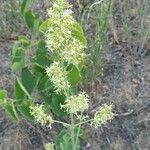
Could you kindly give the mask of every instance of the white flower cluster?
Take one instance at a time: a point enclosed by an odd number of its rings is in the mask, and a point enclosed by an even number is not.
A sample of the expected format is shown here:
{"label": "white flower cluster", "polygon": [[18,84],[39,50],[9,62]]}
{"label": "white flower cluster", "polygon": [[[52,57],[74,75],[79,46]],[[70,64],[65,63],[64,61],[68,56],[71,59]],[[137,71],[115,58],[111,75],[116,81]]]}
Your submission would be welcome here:
{"label": "white flower cluster", "polygon": [[64,108],[70,113],[84,112],[87,108],[88,110],[89,104],[89,100],[88,95],[85,95],[87,94],[83,92],[77,95],[71,96],[70,96],[66,101],[65,105],[61,106]]}
{"label": "white flower cluster", "polygon": [[45,149],[48,150],[54,150],[54,144],[52,143],[48,143],[45,145]]}
{"label": "white flower cluster", "polygon": [[46,40],[47,46],[49,50],[55,53],[60,57],[61,61],[68,62],[66,63],[77,65],[81,62],[85,54],[84,54],[83,50],[85,47],[73,34],[72,32],[74,24],[76,23],[75,19],[70,15],[72,14],[71,5],[65,0],[56,0],[54,3],[52,8],[48,10],[49,20],[48,18],[49,24],[49,26],[46,35]]}
{"label": "white flower cluster", "polygon": [[44,105],[40,105],[36,104],[38,105],[32,106],[30,108],[31,112],[30,110],[31,115],[33,115],[36,121],[40,123],[42,123],[40,124],[44,126],[45,125],[51,128],[51,126],[54,122],[51,116],[46,114],[44,111],[43,106]]}
{"label": "white flower cluster", "polygon": [[105,124],[107,121],[112,119],[114,115],[112,111],[112,105],[110,105],[104,104],[103,106],[98,109],[100,110],[96,112],[94,116],[94,118],[92,122],[92,127],[93,125],[96,129],[97,128],[103,124]]}
{"label": "white flower cluster", "polygon": [[70,85],[67,79],[67,74],[66,70],[62,67],[61,68],[61,64],[58,62],[53,62],[55,63],[51,64],[51,66],[46,68],[46,72],[50,79],[52,81],[55,88],[58,93],[63,91],[64,93],[70,86]]}

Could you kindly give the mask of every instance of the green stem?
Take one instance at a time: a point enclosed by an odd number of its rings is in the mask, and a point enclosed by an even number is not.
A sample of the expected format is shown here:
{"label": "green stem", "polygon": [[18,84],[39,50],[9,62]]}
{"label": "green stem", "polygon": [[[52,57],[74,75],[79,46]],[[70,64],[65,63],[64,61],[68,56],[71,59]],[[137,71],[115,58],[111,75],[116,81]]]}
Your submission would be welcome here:
{"label": "green stem", "polygon": [[94,119],[90,119],[79,123],[75,125],[75,127],[89,122],[93,120]]}
{"label": "green stem", "polygon": [[71,125],[67,123],[60,121],[56,120],[52,120],[56,123],[58,123],[64,125],[62,126],[66,126],[71,127]]}
{"label": "green stem", "polygon": [[[79,137],[80,132],[81,124],[80,124],[77,130],[76,141],[75,145],[76,144],[77,145]],[[82,118],[82,114],[81,112],[81,116],[79,120],[79,123],[81,123]]]}
{"label": "green stem", "polygon": [[71,132],[71,136],[72,146],[73,150],[77,150],[76,149],[74,138],[75,137],[74,134],[74,121],[73,114],[70,114],[71,120],[71,128],[70,126]]}

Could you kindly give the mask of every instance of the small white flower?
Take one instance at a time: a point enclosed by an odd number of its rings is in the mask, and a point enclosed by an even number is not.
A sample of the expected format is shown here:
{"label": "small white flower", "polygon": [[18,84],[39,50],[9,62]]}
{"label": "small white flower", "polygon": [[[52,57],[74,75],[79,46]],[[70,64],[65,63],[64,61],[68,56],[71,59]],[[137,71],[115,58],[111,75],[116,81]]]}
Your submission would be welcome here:
{"label": "small white flower", "polygon": [[110,105],[104,104],[103,106],[98,109],[100,110],[96,112],[94,116],[94,118],[91,124],[93,126],[96,128],[97,128],[103,124],[105,124],[107,121],[112,119],[114,115],[112,111],[112,105]]}
{"label": "small white flower", "polygon": [[47,31],[45,35],[46,39],[45,41],[46,41],[47,46],[50,51],[57,54],[61,59],[61,61],[68,62],[66,63],[77,65],[82,61],[85,55],[84,51],[82,50],[86,47],[74,36],[73,35],[74,25],[76,22],[72,15],[71,14],[73,13],[71,9],[71,5],[65,0],[56,0],[52,8],[48,10],[49,18],[49,26]]}
{"label": "small white flower", "polygon": [[66,100],[65,105],[61,106],[64,108],[70,113],[84,112],[87,108],[88,110],[89,104],[89,99],[87,94],[83,92],[77,95],[71,96]]}
{"label": "small white flower", "polygon": [[54,144],[52,143],[48,143],[45,145],[45,149],[48,150],[54,150]]}
{"label": "small white flower", "polygon": [[54,86],[56,90],[56,92],[60,92],[64,91],[63,92],[67,91],[68,88],[69,90],[70,85],[67,79],[67,74],[66,70],[62,67],[61,68],[61,64],[58,62],[53,62],[55,63],[51,64],[51,66],[46,68],[46,72],[50,79],[53,83]]}
{"label": "small white flower", "polygon": [[40,124],[44,126],[45,125],[51,128],[51,126],[54,122],[51,116],[46,114],[44,111],[43,107],[45,106],[41,105],[38,105],[38,104],[34,106],[31,106],[30,108],[31,112],[30,110],[31,116],[32,114],[37,122],[42,123]]}
{"label": "small white flower", "polygon": [[64,16],[68,16],[72,14],[74,12],[70,9],[68,9],[64,11]]}

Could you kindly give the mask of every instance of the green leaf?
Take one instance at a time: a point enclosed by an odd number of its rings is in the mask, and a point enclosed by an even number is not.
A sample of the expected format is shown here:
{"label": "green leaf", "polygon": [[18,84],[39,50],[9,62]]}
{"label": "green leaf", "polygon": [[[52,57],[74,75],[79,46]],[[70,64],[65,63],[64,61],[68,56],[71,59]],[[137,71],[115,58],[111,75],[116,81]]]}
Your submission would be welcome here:
{"label": "green leaf", "polygon": [[72,30],[73,36],[75,36],[85,47],[87,44],[87,42],[83,32],[83,30],[80,24],[79,23],[75,23]]}
{"label": "green leaf", "polygon": [[46,93],[48,91],[53,91],[53,85],[48,76],[46,75],[44,75],[41,79],[38,85],[38,88],[39,92],[45,92]]}
{"label": "green leaf", "polygon": [[44,40],[40,40],[38,43],[38,47],[37,48],[36,53],[37,57],[39,55],[45,55],[45,57],[47,53],[46,42]]}
{"label": "green leaf", "polygon": [[11,54],[12,58],[12,67],[11,67],[13,71],[17,71],[22,69],[24,66],[25,53],[25,49],[24,49],[21,47],[20,46],[18,43],[16,44],[15,45],[12,50],[12,56]]}
{"label": "green leaf", "polygon": [[52,101],[52,94],[54,90],[52,82],[50,81],[48,76],[44,75],[39,82],[38,87],[38,91],[43,100],[48,104],[51,105]]}
{"label": "green leaf", "polygon": [[13,63],[18,62],[24,62],[25,53],[25,49],[21,48],[23,47],[18,47],[15,49],[13,49],[12,56],[12,61]]}
{"label": "green leaf", "polygon": [[[72,150],[73,148],[72,142],[71,139],[70,131],[66,130],[68,129],[63,129],[59,134],[56,141],[56,149],[59,150]],[[76,139],[78,131],[79,128],[75,128],[74,131],[74,139],[76,143]],[[76,150],[80,150],[80,143],[79,138],[76,145],[75,144]],[[80,138],[81,133],[80,131],[79,136]]]}
{"label": "green leaf", "polygon": [[2,100],[7,97],[7,91],[5,90],[0,90],[0,99]]}
{"label": "green leaf", "polygon": [[17,108],[20,113],[29,120],[31,121],[35,120],[34,119],[33,115],[31,115],[30,110],[31,103],[28,99],[27,101],[25,101],[19,105],[17,105]]}
{"label": "green leaf", "polygon": [[61,105],[63,105],[65,101],[66,97],[63,95],[59,95],[54,93],[53,95],[52,93],[52,102],[51,107],[52,105],[52,110],[55,114],[59,116],[63,116],[67,114],[68,113],[64,110],[66,109],[61,108]]}
{"label": "green leaf", "polygon": [[24,67],[24,63],[22,62],[14,62],[11,68],[14,72],[20,70]]}
{"label": "green leaf", "polygon": [[34,26],[35,17],[36,17],[31,10],[28,10],[25,14],[25,19],[27,24],[29,28],[33,28]]}
{"label": "green leaf", "polygon": [[23,92],[27,95],[29,99],[32,99],[30,95],[23,85],[19,78],[17,78],[17,81],[19,85]]}
{"label": "green leaf", "polygon": [[69,135],[68,136],[68,131],[65,129],[63,129],[59,134],[56,141],[56,149],[59,150],[72,150],[71,141],[71,139]]}
{"label": "green leaf", "polygon": [[25,36],[22,35],[18,37],[19,42],[24,46],[27,46],[31,45],[31,41]]}
{"label": "green leaf", "polygon": [[4,107],[5,109],[14,120],[17,121],[19,120],[17,114],[16,110],[14,106],[14,103],[11,101],[7,101],[6,103],[5,101]]}
{"label": "green leaf", "polygon": [[24,14],[29,8],[30,3],[31,5],[32,0],[23,0],[21,4],[21,13]]}
{"label": "green leaf", "polygon": [[[52,63],[52,62],[47,56],[43,55],[38,55],[33,61],[32,63],[44,69]],[[43,62],[43,60],[44,60],[44,61]]]}
{"label": "green leaf", "polygon": [[27,67],[25,68],[23,68],[21,74],[21,78],[22,84],[28,93],[31,94],[33,91],[36,85],[36,79],[32,73],[31,73]]}
{"label": "green leaf", "polygon": [[71,67],[72,68],[68,70],[68,79],[72,86],[76,86],[79,82],[81,79],[80,71],[79,70],[76,66],[72,65]]}
{"label": "green leaf", "polygon": [[18,103],[22,103],[24,99],[25,93],[22,89],[19,83],[19,79],[18,81],[16,78],[14,88],[14,92],[17,102]]}
{"label": "green leaf", "polygon": [[39,32],[39,27],[41,23],[40,17],[36,14],[34,20],[33,30],[32,28],[33,32],[33,34],[37,35]]}
{"label": "green leaf", "polygon": [[77,95],[78,93],[78,89],[75,85],[74,87],[70,87],[69,90],[69,94],[72,95]]}
{"label": "green leaf", "polygon": [[49,19],[46,20],[40,25],[39,30],[40,32],[44,34],[44,32],[45,34],[47,30],[49,25]]}

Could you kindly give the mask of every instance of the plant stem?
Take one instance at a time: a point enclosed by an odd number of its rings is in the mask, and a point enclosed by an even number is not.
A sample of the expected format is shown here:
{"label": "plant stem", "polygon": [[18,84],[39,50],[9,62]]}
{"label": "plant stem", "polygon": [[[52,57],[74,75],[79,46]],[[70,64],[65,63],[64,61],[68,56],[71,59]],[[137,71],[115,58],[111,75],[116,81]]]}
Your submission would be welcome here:
{"label": "plant stem", "polygon": [[[76,141],[75,145],[76,144],[77,146],[79,137],[80,132],[81,124],[79,124],[79,127],[77,129]],[[81,112],[81,116],[79,120],[79,123],[81,123],[82,118],[82,114]]]}
{"label": "plant stem", "polygon": [[60,121],[56,120],[52,120],[56,123],[58,123],[64,125],[62,126],[66,126],[71,127],[71,125],[67,123]]}
{"label": "plant stem", "polygon": [[86,123],[92,121],[94,119],[90,119],[79,123],[75,125],[75,127]]}
{"label": "plant stem", "polygon": [[74,121],[73,114],[70,114],[71,120],[71,128],[70,126],[71,132],[71,136],[72,146],[73,150],[76,150],[76,147],[74,139]]}

